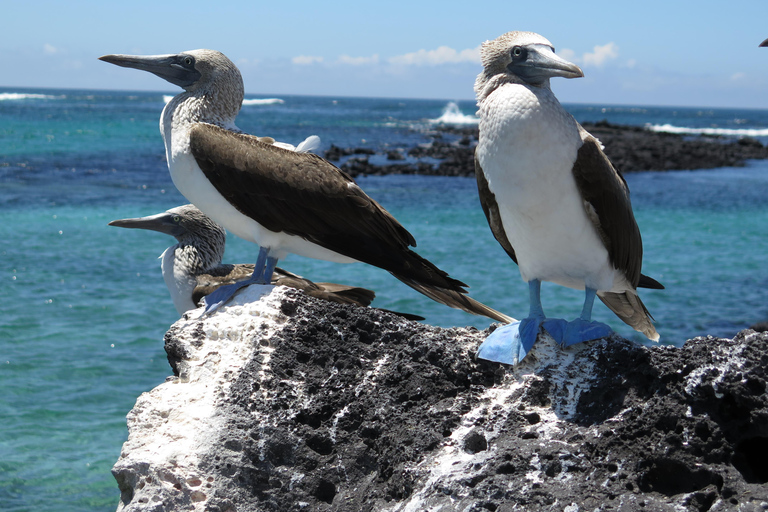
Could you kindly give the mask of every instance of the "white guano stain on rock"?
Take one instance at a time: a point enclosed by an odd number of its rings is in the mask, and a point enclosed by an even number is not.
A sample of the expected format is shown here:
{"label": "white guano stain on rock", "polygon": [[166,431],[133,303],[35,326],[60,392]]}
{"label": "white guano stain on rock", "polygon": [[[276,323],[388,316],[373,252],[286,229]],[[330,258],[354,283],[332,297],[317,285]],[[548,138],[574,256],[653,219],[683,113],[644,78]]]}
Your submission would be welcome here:
{"label": "white guano stain on rock", "polygon": [[[243,362],[253,359],[255,352],[260,352],[267,366],[272,348],[265,341],[287,320],[279,310],[285,287],[250,286],[237,294],[223,310],[226,314],[203,315],[200,308],[173,324],[190,354],[182,363],[180,376],[169,380],[139,397],[134,408],[127,416],[129,435],[113,471],[123,491],[120,474],[126,474],[134,482],[124,482],[132,488],[131,511],[154,510],[160,504],[198,511],[206,510],[207,499],[216,484],[215,480],[201,478],[198,464],[202,456],[213,451],[213,444],[220,442],[220,433],[227,420],[217,403],[240,373]],[[197,326],[206,334],[205,343],[196,342],[194,335]],[[125,510],[121,502],[118,511]],[[254,338],[253,333],[259,331],[259,336]]]}

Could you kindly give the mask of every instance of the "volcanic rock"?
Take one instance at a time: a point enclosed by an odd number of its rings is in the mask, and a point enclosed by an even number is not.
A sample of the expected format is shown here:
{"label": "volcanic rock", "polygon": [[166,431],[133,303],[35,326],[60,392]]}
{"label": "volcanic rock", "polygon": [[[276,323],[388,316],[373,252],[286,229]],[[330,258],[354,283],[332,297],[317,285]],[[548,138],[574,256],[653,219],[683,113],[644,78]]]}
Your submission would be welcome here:
{"label": "volcanic rock", "polygon": [[768,334],[745,330],[732,339],[701,337],[689,341],[682,347],[637,345],[616,335],[563,350],[543,334],[528,357],[515,368],[474,359],[475,350],[491,329],[431,327],[374,309],[326,303],[287,288],[251,286],[214,314],[202,318],[199,310],[188,313],[165,334],[166,349],[174,376],[140,398],[128,416],[129,437],[113,470],[121,492],[120,511],[201,510],[212,511],[570,511],[616,510],[681,511],[763,510],[768,504],[768,374]]}
{"label": "volcanic rock", "polygon": [[[584,127],[605,145],[604,151],[617,169],[622,172],[691,170],[745,165],[749,159],[768,159],[768,148],[752,137],[730,138],[714,136],[695,136],[651,131],[643,127],[617,125],[603,121],[596,123],[583,123]],[[428,141],[406,150],[413,161],[405,164],[389,165],[372,165],[365,158],[363,166],[359,161],[342,165],[343,170],[353,175],[417,174],[451,176],[474,176],[474,152],[478,139],[478,126],[461,126],[439,125],[423,135]],[[370,148],[354,148],[344,149],[333,146],[325,154],[327,159],[336,160],[346,156],[363,154],[367,156],[380,153]],[[391,151],[381,151],[391,160]]]}

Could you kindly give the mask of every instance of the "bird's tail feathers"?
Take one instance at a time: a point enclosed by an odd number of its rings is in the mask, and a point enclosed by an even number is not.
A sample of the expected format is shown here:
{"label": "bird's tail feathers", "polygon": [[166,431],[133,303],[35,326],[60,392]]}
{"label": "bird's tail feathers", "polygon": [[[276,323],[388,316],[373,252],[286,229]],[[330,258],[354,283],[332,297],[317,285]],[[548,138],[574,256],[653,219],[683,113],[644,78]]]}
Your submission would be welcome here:
{"label": "bird's tail feathers", "polygon": [[459,309],[469,313],[490,318],[497,321],[505,323],[510,323],[515,321],[515,319],[497,311],[464,294],[454,290],[439,287],[419,282],[407,277],[391,272],[391,274],[405,284],[435,301],[453,308]]}
{"label": "bird's tail feathers", "polygon": [[652,289],[666,289],[663,285],[654,279],[648,276],[641,274],[637,287]]}
{"label": "bird's tail feathers", "polygon": [[318,282],[317,285],[329,292],[334,294],[340,298],[346,299],[351,304],[357,304],[365,306],[369,306],[375,297],[375,292],[366,288],[356,287],[334,283],[330,283]]}
{"label": "bird's tail feathers", "polygon": [[631,291],[620,292],[622,293],[604,292],[598,292],[598,296],[606,306],[614,312],[621,320],[653,341],[659,341],[659,335],[652,323],[653,319],[637,294]]}

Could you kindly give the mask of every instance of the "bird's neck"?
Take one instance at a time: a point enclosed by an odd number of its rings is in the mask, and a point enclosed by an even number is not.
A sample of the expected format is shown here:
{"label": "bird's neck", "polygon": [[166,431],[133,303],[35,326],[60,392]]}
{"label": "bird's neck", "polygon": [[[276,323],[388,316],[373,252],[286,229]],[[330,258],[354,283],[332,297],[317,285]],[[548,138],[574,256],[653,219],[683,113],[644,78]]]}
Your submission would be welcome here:
{"label": "bird's neck", "polygon": [[527,88],[536,93],[551,93],[549,79],[547,79],[540,84],[530,84],[516,76],[505,73],[501,73],[490,76],[482,73],[477,76],[474,87],[478,106],[496,90],[501,87],[508,84],[519,85]]}
{"label": "bird's neck", "polygon": [[223,257],[223,245],[207,243],[207,241],[194,240],[196,241],[183,241],[176,245],[174,252],[174,259],[173,266],[175,274],[183,274],[198,275],[206,272],[220,264]]}
{"label": "bird's neck", "polygon": [[235,89],[224,87],[209,88],[183,92],[174,97],[165,107],[161,116],[160,129],[168,148],[172,138],[172,134],[185,134],[192,125],[199,122],[209,123],[229,129],[236,129],[235,120],[242,104],[243,96],[242,87]]}

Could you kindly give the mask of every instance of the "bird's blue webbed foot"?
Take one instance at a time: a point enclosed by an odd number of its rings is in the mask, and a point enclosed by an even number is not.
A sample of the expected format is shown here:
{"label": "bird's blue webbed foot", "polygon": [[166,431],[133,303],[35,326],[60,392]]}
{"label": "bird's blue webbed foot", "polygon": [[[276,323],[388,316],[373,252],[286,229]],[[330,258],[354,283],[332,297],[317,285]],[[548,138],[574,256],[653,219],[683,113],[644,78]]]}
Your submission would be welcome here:
{"label": "bird's blue webbed foot", "polygon": [[584,342],[603,338],[608,336],[613,332],[610,326],[601,322],[585,320],[581,318],[576,319],[567,323],[564,336],[560,342],[561,346],[565,347]]}
{"label": "bird's blue webbed foot", "polygon": [[253,273],[249,279],[220,287],[203,299],[205,306],[204,314],[208,314],[215,311],[230,299],[239,290],[244,287],[254,284],[271,284],[272,274],[277,263],[277,259],[268,255],[269,251],[267,248],[260,248],[259,256],[255,265]]}
{"label": "bird's blue webbed foot", "polygon": [[498,328],[485,339],[478,349],[477,356],[481,359],[513,365],[521,361],[532,348],[538,336],[540,327],[544,319],[543,317],[530,317],[519,321],[513,322]]}
{"label": "bird's blue webbed foot", "polygon": [[530,312],[527,318],[498,328],[482,343],[477,352],[477,356],[482,359],[514,365],[521,361],[531,349],[538,338],[542,325],[546,326],[548,321],[541,306],[540,295],[540,281],[532,279],[529,283],[530,303]]}
{"label": "bird's blue webbed foot", "polygon": [[591,321],[592,309],[597,290],[587,287],[584,305],[581,316],[573,321],[567,323],[563,337],[559,342],[561,346],[565,347],[587,341],[603,338],[610,335],[613,331],[609,326],[601,322]]}

